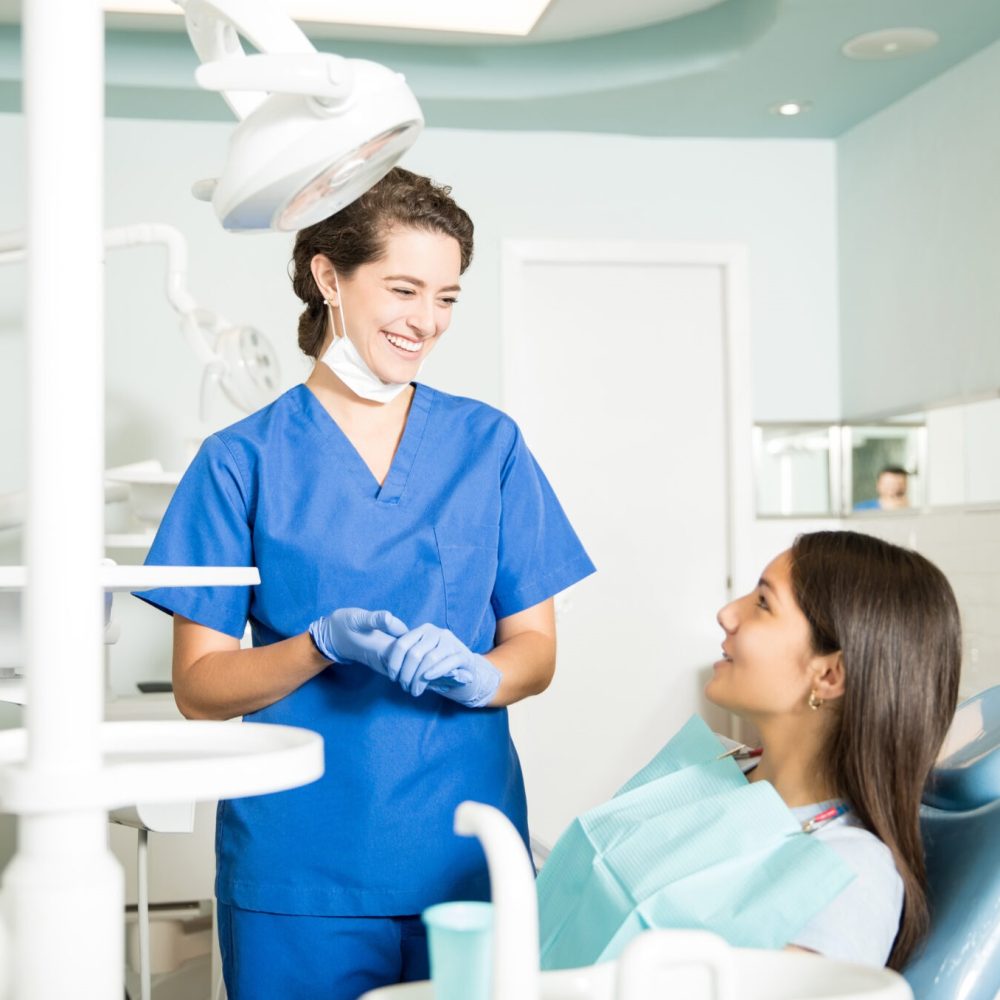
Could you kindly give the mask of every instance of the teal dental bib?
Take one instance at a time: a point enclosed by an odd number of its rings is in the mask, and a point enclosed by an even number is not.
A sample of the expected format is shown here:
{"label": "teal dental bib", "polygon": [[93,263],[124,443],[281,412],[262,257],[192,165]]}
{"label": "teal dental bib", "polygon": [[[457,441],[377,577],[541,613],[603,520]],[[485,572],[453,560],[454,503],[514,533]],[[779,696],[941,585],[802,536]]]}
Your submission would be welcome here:
{"label": "teal dental bib", "polygon": [[734,947],[782,948],[855,877],[837,853],[805,832],[770,783],[749,783],[732,757],[718,759],[725,749],[701,718],[695,716],[609,801],[578,817],[560,838],[537,879],[543,970],[584,966],[616,958],[632,938],[647,928],[706,929],[722,936]]}

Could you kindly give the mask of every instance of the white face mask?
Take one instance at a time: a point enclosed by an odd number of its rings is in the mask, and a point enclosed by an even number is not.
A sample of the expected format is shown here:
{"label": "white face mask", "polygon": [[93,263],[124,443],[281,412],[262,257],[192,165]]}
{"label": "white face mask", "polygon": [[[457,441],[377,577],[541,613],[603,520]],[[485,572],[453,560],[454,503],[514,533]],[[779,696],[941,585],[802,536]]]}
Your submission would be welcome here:
{"label": "white face mask", "polygon": [[327,305],[334,338],[330,346],[319,360],[326,365],[359,397],[381,403],[389,403],[411,383],[386,383],[372,372],[347,334],[346,318],[343,308],[338,282],[335,276],[343,335],[337,335],[332,306],[327,300]]}

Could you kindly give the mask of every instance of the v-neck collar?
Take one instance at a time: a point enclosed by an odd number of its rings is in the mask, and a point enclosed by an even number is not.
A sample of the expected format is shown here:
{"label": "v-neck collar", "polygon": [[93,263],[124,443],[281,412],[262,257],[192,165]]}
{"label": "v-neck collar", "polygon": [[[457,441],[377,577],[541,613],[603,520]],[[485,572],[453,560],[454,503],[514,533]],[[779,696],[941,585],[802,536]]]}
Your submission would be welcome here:
{"label": "v-neck collar", "polygon": [[310,389],[303,383],[297,387],[300,406],[325,445],[344,463],[346,472],[366,494],[378,503],[398,504],[404,492],[422,440],[432,402],[432,391],[420,383],[414,383],[414,390],[402,435],[384,481],[380,486],[374,474],[343,430]]}

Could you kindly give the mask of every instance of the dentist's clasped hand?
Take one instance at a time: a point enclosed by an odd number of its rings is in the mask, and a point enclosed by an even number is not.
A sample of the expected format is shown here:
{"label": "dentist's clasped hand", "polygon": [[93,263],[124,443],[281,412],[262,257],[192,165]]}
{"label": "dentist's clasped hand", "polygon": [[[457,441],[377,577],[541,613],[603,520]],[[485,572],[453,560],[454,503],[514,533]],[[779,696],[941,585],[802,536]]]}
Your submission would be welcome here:
{"label": "dentist's clasped hand", "polygon": [[395,639],[408,633],[408,627],[387,610],[374,611],[358,608],[341,608],[313,622],[309,627],[308,632],[320,653],[328,659],[337,663],[358,662],[379,673],[390,677],[386,665],[386,656]]}
{"label": "dentist's clasped hand", "polygon": [[500,684],[501,674],[485,656],[473,652],[449,630],[428,623],[411,630],[393,641],[385,661],[389,678],[395,678],[402,688],[415,697],[419,697],[427,688],[464,706],[475,708],[488,705]]}
{"label": "dentist's clasped hand", "polygon": [[467,707],[482,707],[489,704],[500,683],[501,675],[485,656],[473,652],[450,631],[428,623],[412,629],[387,610],[372,611],[359,608],[341,608],[313,622],[307,630],[320,653],[335,663],[359,663],[397,683],[413,697],[419,697],[428,689]]}

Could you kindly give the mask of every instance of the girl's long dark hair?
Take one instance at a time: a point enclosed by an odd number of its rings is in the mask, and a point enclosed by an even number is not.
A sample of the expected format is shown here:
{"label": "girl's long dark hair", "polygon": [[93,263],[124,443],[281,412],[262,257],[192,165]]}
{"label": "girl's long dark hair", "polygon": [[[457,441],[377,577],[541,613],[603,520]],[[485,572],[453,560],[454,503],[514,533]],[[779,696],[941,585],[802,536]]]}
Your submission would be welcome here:
{"label": "girl's long dark hair", "polygon": [[836,793],[849,801],[858,819],[890,849],[903,883],[905,895],[902,917],[888,965],[899,971],[927,931],[929,919],[924,854],[919,823],[920,796],[956,709],[961,659],[961,625],[953,590],[940,570],[919,554],[861,533],[842,531],[799,535],[791,549],[793,593],[811,626],[813,649],[820,654],[842,652],[845,675],[844,697],[820,709],[839,713],[824,755]]}

